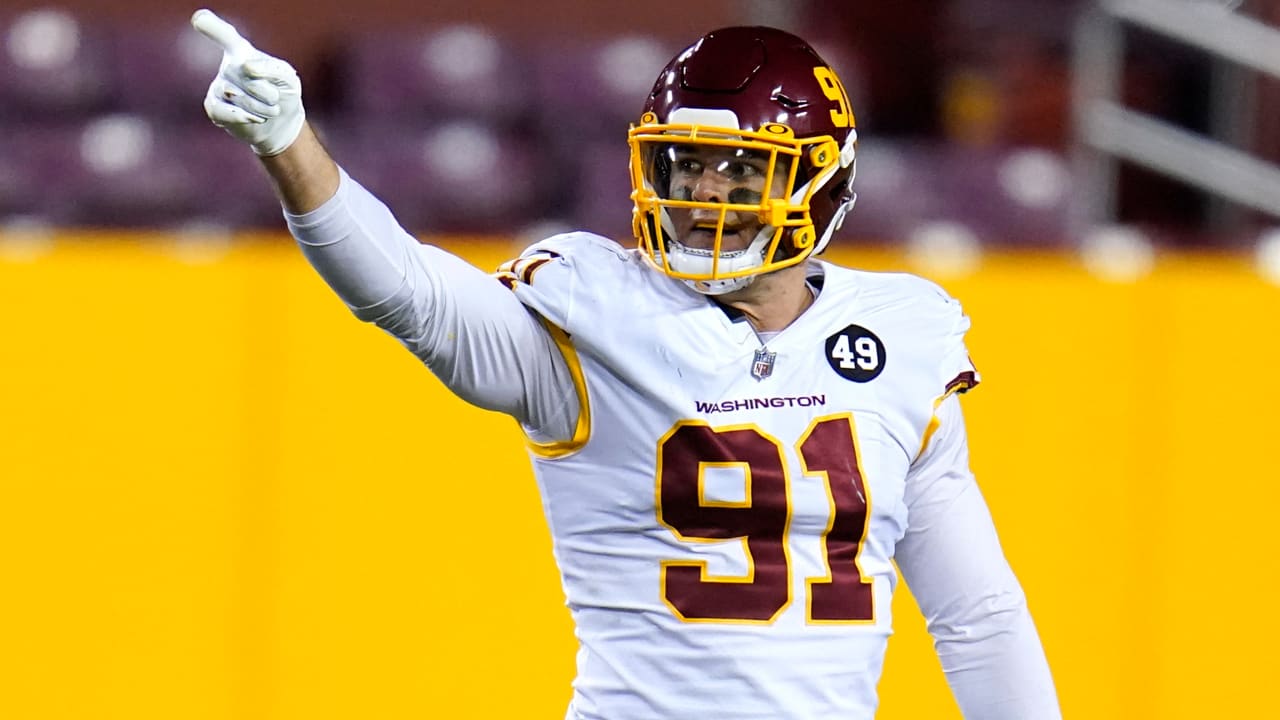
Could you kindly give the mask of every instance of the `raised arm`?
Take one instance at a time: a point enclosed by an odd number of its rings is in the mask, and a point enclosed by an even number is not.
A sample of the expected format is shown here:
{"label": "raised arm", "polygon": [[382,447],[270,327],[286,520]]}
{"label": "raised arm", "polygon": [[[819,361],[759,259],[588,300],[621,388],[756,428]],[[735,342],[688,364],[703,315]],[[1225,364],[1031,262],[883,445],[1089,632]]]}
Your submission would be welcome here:
{"label": "raised arm", "polygon": [[193,14],[192,25],[223,49],[223,61],[206,95],[204,107],[212,122],[251,146],[270,175],[291,231],[308,260],[357,316],[382,327],[418,356],[452,391],[475,405],[513,415],[536,441],[551,442],[572,438],[578,410],[573,381],[564,357],[539,321],[496,279],[441,249],[420,244],[400,226],[388,208],[338,167],[305,120],[299,75],[289,63],[258,50],[232,26],[207,9]]}

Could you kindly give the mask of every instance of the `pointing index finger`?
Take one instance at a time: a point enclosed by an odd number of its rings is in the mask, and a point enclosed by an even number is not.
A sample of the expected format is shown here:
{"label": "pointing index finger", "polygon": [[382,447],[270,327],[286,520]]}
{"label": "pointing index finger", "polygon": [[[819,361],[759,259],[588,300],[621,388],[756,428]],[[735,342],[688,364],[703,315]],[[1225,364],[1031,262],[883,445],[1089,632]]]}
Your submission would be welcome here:
{"label": "pointing index finger", "polygon": [[191,24],[195,29],[221,46],[226,53],[233,54],[241,54],[253,49],[252,44],[240,35],[238,31],[230,24],[208,9],[200,9],[195,12],[191,19]]}

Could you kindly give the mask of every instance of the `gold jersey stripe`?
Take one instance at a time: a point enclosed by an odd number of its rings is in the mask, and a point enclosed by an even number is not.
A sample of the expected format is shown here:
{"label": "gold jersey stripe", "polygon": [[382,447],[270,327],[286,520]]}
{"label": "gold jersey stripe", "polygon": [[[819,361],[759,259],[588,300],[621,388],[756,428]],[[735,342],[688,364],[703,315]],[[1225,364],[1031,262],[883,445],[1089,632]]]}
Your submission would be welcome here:
{"label": "gold jersey stripe", "polygon": [[543,317],[538,317],[552,337],[567,363],[579,402],[578,416],[572,439],[548,443],[538,443],[526,436],[526,442],[531,452],[540,457],[552,459],[566,456],[584,447],[590,438],[590,406],[587,387],[580,359],[570,337],[566,332]]}
{"label": "gold jersey stripe", "polygon": [[976,376],[973,372],[967,371],[962,373],[948,383],[943,394],[933,401],[933,413],[923,435],[920,448],[916,455],[917,460],[926,449],[931,438],[940,425],[936,412],[938,408],[948,397],[957,392],[965,392],[978,384]]}

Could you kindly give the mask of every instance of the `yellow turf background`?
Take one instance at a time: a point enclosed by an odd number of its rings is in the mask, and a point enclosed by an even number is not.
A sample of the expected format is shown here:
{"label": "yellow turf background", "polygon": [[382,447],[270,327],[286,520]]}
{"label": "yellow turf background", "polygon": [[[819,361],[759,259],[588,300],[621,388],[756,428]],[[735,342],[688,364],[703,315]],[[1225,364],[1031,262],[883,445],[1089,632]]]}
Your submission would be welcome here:
{"label": "yellow turf background", "polygon": [[[51,252],[28,254],[0,245],[0,719],[321,720],[331,718],[563,718],[575,648],[533,482],[514,422],[461,404],[392,340],[353,319],[282,236],[243,240],[228,251],[175,251],[165,238],[60,237]],[[975,319],[969,342],[985,383],[966,398],[977,470],[1011,559],[1029,595],[1069,719],[1255,718],[1273,712],[1280,517],[1280,289],[1257,278],[1243,258],[1162,256],[1153,275],[1129,286],[1096,281],[1067,256],[1012,254],[989,257],[976,274],[942,281]],[[882,686],[882,719],[958,718],[910,595],[902,593]],[[504,244],[457,244],[460,253],[489,269],[512,251]],[[891,251],[835,257],[870,268],[911,269]]]}

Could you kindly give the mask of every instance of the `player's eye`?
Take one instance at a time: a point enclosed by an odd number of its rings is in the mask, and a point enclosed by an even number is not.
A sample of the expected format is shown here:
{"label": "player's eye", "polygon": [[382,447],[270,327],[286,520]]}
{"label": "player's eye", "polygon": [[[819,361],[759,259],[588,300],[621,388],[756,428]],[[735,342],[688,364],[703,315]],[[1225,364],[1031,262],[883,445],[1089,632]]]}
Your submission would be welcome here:
{"label": "player's eye", "polygon": [[702,163],[694,158],[688,157],[681,158],[677,157],[673,162],[673,166],[676,171],[683,174],[694,175],[701,174],[703,167]]}
{"label": "player's eye", "polygon": [[721,173],[732,180],[739,181],[743,181],[755,178],[763,174],[763,169],[751,163],[743,161],[732,161],[724,163]]}

